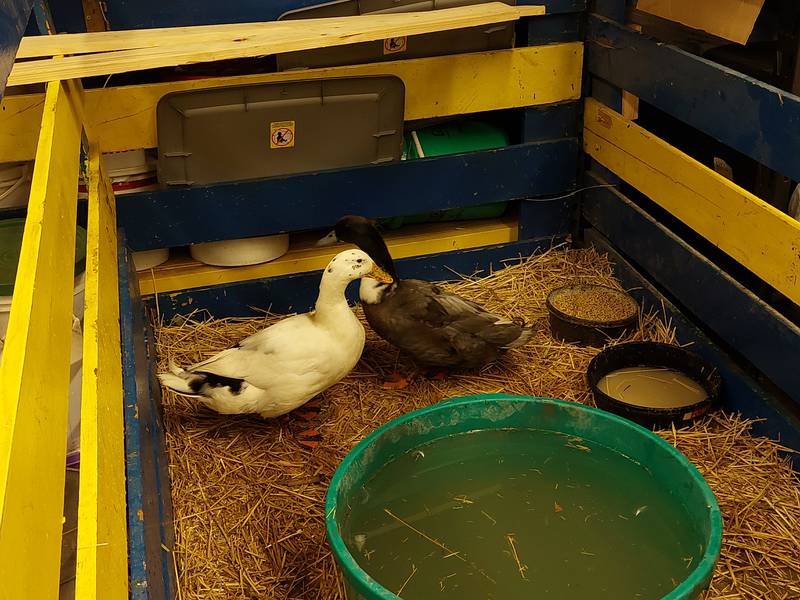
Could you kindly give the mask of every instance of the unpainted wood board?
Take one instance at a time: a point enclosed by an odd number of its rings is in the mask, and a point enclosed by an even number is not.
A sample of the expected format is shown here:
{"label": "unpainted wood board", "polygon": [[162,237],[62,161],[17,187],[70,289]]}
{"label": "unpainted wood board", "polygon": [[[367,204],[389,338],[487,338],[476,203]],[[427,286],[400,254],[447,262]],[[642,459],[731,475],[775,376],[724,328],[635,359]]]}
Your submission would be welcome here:
{"label": "unpainted wood board", "polygon": [[[511,6],[492,1],[492,3],[423,12],[370,15],[262,23],[250,30],[218,32],[214,26],[209,26],[198,35],[187,30],[182,33],[167,32],[156,36],[144,47],[137,47],[72,56],[17,62],[9,76],[9,85],[20,85],[191,64],[337,46],[401,36],[415,35],[513,21],[525,16],[544,14],[543,7]],[[60,54],[69,54],[63,47]]]}
{"label": "unpainted wood board", "polygon": [[638,10],[652,14],[667,20],[680,23],[694,29],[698,29],[741,44],[746,44],[764,4],[764,0],[715,0],[711,1],[683,0],[638,0],[636,6]]}
{"label": "unpainted wood board", "polygon": [[[65,34],[45,36],[26,36],[21,39],[16,55],[17,59],[25,59],[104,52],[182,45],[190,41],[198,42],[215,41],[258,34],[268,30],[278,34],[296,30],[295,21],[266,21],[258,22],[191,26]],[[545,14],[545,6],[521,6],[514,8],[502,3],[497,2],[480,5],[487,8],[486,15],[504,15],[498,18],[509,17],[513,20],[522,16],[533,16]],[[343,19],[352,19],[352,16],[320,19],[309,19],[302,22],[323,31],[330,27],[333,32]],[[454,9],[441,9],[448,15]],[[405,14],[426,14],[431,11],[420,13],[400,13]],[[370,17],[366,15],[355,18]],[[498,13],[497,8],[503,9]]]}

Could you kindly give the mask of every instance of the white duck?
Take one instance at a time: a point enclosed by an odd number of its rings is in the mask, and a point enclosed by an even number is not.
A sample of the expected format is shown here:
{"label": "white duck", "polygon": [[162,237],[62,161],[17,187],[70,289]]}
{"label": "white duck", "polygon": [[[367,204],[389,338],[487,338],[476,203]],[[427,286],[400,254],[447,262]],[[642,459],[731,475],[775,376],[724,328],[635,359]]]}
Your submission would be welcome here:
{"label": "white duck", "polygon": [[296,409],[347,375],[360,359],[365,342],[365,330],[347,303],[345,291],[349,283],[364,276],[391,283],[393,279],[376,265],[367,254],[359,250],[348,250],[338,254],[332,259],[323,273],[315,309],[311,312],[289,317],[244,339],[235,346],[186,369],[179,368],[170,360],[170,373],[159,374],[160,381],[167,387],[182,395],[197,398],[211,409],[223,414],[257,413],[266,418],[277,417]]}

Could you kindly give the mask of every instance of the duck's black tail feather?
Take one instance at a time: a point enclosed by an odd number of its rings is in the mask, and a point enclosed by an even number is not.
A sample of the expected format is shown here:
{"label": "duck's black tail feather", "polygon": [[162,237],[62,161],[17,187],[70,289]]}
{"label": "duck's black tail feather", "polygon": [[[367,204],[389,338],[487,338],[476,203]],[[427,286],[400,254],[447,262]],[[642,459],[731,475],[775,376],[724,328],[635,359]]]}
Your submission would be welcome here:
{"label": "duck's black tail feather", "polygon": [[520,347],[528,343],[532,338],[535,332],[532,326],[526,326],[524,320],[520,318],[515,318],[514,321],[521,326],[521,330],[519,336],[514,340],[507,344],[504,348],[509,349]]}
{"label": "duck's black tail feather", "polygon": [[163,385],[176,392],[184,396],[197,397],[201,395],[197,393],[204,385],[206,378],[204,374],[197,374],[191,373],[177,366],[170,358],[169,367],[170,372],[157,374]]}

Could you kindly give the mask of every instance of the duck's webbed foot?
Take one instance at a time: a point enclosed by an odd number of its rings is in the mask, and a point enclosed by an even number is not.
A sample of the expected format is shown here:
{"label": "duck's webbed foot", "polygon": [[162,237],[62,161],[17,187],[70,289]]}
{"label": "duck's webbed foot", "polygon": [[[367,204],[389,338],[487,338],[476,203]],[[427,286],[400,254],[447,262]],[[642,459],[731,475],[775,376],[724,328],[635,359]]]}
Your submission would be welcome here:
{"label": "duck's webbed foot", "polygon": [[383,389],[394,390],[405,389],[413,382],[417,375],[417,371],[413,371],[406,376],[404,376],[398,372],[392,373],[388,379],[383,384]]}
{"label": "duck's webbed foot", "polygon": [[321,411],[321,402],[319,397],[316,397],[300,407],[289,413],[289,416],[299,422],[304,422],[307,429],[293,434],[298,443],[310,449],[316,448],[322,440],[319,432],[314,426],[312,422],[317,420]]}
{"label": "duck's webbed foot", "polygon": [[449,373],[447,369],[439,368],[435,369],[431,369],[426,372],[426,378],[430,380],[440,381],[444,381],[447,377]]}
{"label": "duck's webbed foot", "polygon": [[297,442],[301,445],[313,450],[318,447],[322,440],[320,433],[315,429],[311,428],[297,433],[295,435]]}
{"label": "duck's webbed foot", "polygon": [[289,413],[293,417],[305,421],[313,421],[319,417],[321,410],[321,401],[318,396],[316,397]]}

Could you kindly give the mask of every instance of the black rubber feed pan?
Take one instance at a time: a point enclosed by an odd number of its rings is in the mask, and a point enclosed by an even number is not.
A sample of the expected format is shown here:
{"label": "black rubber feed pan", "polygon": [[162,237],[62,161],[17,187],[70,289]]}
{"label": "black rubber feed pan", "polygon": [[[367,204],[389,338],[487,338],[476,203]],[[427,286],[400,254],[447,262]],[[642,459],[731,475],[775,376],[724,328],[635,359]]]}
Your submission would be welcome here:
{"label": "black rubber feed pan", "polygon": [[[677,346],[654,342],[631,342],[612,346],[599,353],[590,363],[587,369],[587,381],[598,407],[629,419],[648,428],[663,428],[687,425],[717,408],[720,399],[721,379],[715,367],[697,355]],[[610,374],[626,377],[639,377],[652,378],[652,382],[644,382],[651,386],[655,385],[663,391],[662,381],[672,378],[674,395],[659,393],[644,402],[637,401],[642,397],[642,388],[638,387],[639,398],[633,397],[625,398],[625,392],[629,390],[624,379],[612,384],[610,379],[602,380]]]}
{"label": "black rubber feed pan", "polygon": [[546,300],[552,337],[567,342],[591,346],[605,346],[609,341],[618,339],[629,330],[636,327],[638,323],[639,307],[634,298],[624,292],[606,286],[590,284],[572,284],[551,290]]}

